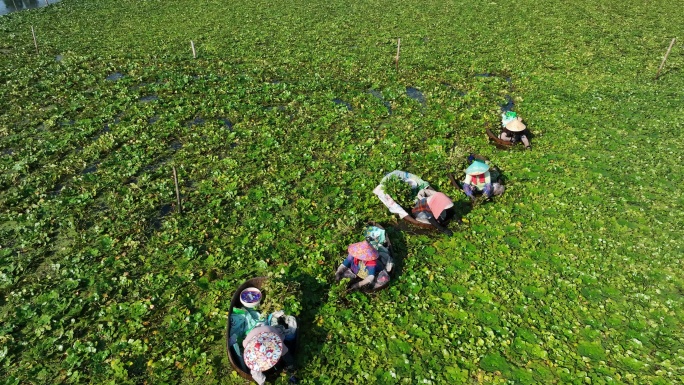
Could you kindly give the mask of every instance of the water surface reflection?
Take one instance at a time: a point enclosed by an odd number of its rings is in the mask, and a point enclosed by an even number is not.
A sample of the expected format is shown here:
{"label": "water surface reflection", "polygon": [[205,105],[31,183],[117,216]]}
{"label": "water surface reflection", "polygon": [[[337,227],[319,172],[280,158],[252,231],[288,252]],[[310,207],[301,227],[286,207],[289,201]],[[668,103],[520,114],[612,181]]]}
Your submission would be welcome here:
{"label": "water surface reflection", "polygon": [[0,0],[0,15],[4,15],[12,12],[26,9],[37,8],[46,6],[48,3],[52,4],[58,2],[58,0],[48,0],[48,2],[44,0]]}

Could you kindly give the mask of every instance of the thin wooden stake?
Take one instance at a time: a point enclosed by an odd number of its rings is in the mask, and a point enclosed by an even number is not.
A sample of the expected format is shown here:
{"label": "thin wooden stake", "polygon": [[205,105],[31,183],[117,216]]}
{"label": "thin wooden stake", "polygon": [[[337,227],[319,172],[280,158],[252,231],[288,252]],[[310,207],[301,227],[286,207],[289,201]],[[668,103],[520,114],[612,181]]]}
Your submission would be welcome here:
{"label": "thin wooden stake", "polygon": [[400,38],[398,38],[397,45],[397,52],[395,58],[395,62],[396,70],[398,73],[399,69],[400,51]]}
{"label": "thin wooden stake", "polygon": [[16,4],[15,0],[12,0],[14,7],[14,11],[18,11],[19,10]]}
{"label": "thin wooden stake", "polygon": [[675,44],[676,38],[673,38],[668,48],[661,64],[659,68],[655,77],[656,81],[657,80],[663,67],[674,44]]}
{"label": "thin wooden stake", "polygon": [[173,176],[175,188],[177,203],[177,208],[179,213],[182,214],[182,210],[180,198],[179,188],[178,183],[177,172],[175,166],[173,168]]}
{"label": "thin wooden stake", "polygon": [[36,51],[36,54],[39,54],[39,51],[36,37],[34,28],[32,25],[31,28],[33,38]]}
{"label": "thin wooden stake", "polygon": [[194,42],[192,41],[190,41],[191,45],[191,47],[193,55],[193,59],[197,58],[196,57],[196,53],[194,45]]}

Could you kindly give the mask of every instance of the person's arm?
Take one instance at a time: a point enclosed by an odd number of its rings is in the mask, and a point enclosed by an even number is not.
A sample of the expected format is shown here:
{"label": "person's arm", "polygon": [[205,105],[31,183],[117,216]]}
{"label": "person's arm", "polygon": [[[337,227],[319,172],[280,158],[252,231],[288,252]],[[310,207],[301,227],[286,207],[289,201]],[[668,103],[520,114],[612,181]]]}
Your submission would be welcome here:
{"label": "person's arm", "polygon": [[352,279],[356,277],[356,274],[353,273],[351,269],[343,264],[341,264],[338,268],[335,274],[335,278],[338,282],[343,279],[346,278]]}
{"label": "person's arm", "polygon": [[375,279],[375,275],[368,275],[367,277],[360,281],[355,283],[350,286],[350,289],[354,290],[357,289],[362,289],[369,285],[373,283]]}
{"label": "person's arm", "polygon": [[436,191],[430,187],[429,187],[422,189],[417,193],[416,198],[417,200],[426,199],[435,194],[436,194]]}
{"label": "person's arm", "polygon": [[251,370],[250,373],[255,382],[259,385],[264,385],[266,381],[266,378],[263,372],[258,371],[254,370]]}
{"label": "person's arm", "polygon": [[433,216],[429,216],[428,220],[432,226],[433,226],[439,230],[439,231],[448,236],[452,236],[453,232],[447,228],[439,224],[439,223]]}
{"label": "person's arm", "polygon": [[401,218],[415,225],[419,225],[420,226],[425,224],[417,220],[410,215],[405,216],[407,217]]}

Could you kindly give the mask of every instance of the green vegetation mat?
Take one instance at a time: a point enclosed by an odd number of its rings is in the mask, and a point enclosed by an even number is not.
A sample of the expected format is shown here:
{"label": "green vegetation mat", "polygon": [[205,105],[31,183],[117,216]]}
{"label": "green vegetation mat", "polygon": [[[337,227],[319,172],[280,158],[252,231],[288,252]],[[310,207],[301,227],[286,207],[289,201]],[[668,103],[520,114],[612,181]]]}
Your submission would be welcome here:
{"label": "green vegetation mat", "polygon": [[[267,274],[282,287],[296,287],[303,295],[284,298],[285,309],[298,315],[301,328],[298,376],[304,384],[588,383],[669,384],[684,382],[684,277],[682,270],[684,211],[682,156],[684,149],[684,40],[675,45],[659,80],[652,80],[672,37],[684,38],[684,8],[679,1],[440,1],[352,2],[338,1],[63,0],[59,4],[0,17],[0,384],[243,384],[228,362],[223,339],[232,291],[247,278]],[[452,224],[453,237],[399,226],[372,191],[384,174],[395,169],[411,171],[454,198],[465,213],[463,225]],[[360,241],[363,224],[371,219],[387,227],[399,262],[390,288],[374,294],[348,293],[332,279],[348,243]],[[503,171],[509,188],[501,198],[468,211],[465,196],[449,185],[445,170],[459,171],[469,150],[490,157]],[[486,143],[484,124],[495,124],[508,94],[534,134],[533,150],[500,152]],[[178,169],[183,214],[177,213],[171,167]],[[400,72],[394,70],[397,37],[401,37]],[[35,28],[40,54],[36,55],[30,28]],[[197,59],[193,59],[189,41],[196,43]]]}

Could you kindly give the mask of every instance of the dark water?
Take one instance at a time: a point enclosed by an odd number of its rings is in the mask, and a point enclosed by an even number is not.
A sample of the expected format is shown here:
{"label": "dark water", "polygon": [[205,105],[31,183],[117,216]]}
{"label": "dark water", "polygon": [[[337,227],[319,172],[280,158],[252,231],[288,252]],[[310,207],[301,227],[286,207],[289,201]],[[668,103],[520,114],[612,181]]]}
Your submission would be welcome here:
{"label": "dark water", "polygon": [[412,87],[406,87],[406,94],[412,99],[424,105],[426,104],[426,100],[424,95],[423,94],[419,89]]}
{"label": "dark water", "polygon": [[219,121],[223,123],[224,127],[228,129],[229,130],[231,130],[233,126],[233,123],[227,118],[220,118]]}
{"label": "dark water", "polygon": [[81,175],[86,175],[97,171],[98,167],[98,163],[95,163],[85,168],[81,173]]}
{"label": "dark water", "polygon": [[366,92],[380,100],[387,109],[389,115],[392,115],[392,111],[391,104],[383,98],[382,93],[377,90],[371,89]]}
{"label": "dark water", "polygon": [[512,111],[515,105],[514,106],[514,102],[511,96],[510,95],[506,95],[506,103],[501,105],[501,111],[504,112],[508,111]]}
{"label": "dark water", "polygon": [[119,72],[115,72],[106,77],[106,80],[111,81],[116,81],[124,77],[124,75]]}
{"label": "dark water", "polygon": [[162,222],[163,218],[170,214],[172,212],[173,208],[172,204],[165,204],[159,209],[159,213],[154,217],[153,217],[151,221],[154,229],[157,230],[161,229],[162,225]]}
{"label": "dark water", "polygon": [[[0,15],[4,15],[13,12],[28,9],[44,7],[47,5],[45,0],[0,0]],[[58,2],[60,0],[48,0],[48,3],[51,4]]]}
{"label": "dark water", "polygon": [[332,100],[337,105],[341,105],[345,106],[348,111],[352,111],[353,109],[350,103],[344,101],[338,98],[336,98]]}
{"label": "dark water", "polygon": [[171,149],[174,151],[176,151],[182,148],[182,146],[183,146],[181,142],[176,140],[177,141],[172,142],[169,147]]}
{"label": "dark water", "polygon": [[282,105],[278,105],[276,106],[268,106],[264,107],[264,110],[269,111],[285,111],[286,109],[286,107]]}
{"label": "dark water", "polygon": [[444,86],[453,90],[460,96],[465,96],[466,94],[466,93],[460,90],[455,86],[453,84],[446,82],[445,82],[440,83]]}
{"label": "dark water", "polygon": [[205,122],[204,118],[198,117],[194,118],[196,119],[186,122],[186,126],[188,127],[199,126],[203,125]]}
{"label": "dark water", "polygon": [[159,99],[157,95],[149,95],[139,98],[139,102],[144,103],[145,103],[158,100]]}

